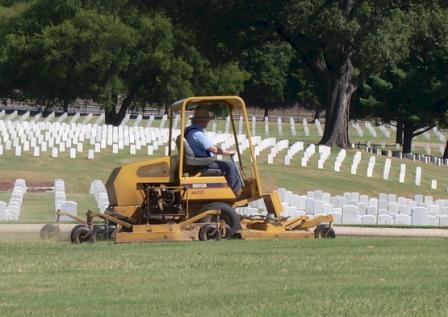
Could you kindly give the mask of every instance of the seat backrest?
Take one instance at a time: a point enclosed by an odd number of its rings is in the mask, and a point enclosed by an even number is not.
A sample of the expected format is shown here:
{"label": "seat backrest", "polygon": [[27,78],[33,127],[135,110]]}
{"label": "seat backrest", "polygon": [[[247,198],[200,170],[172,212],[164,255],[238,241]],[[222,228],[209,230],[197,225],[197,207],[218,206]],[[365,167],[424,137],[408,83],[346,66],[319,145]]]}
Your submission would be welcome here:
{"label": "seat backrest", "polygon": [[[184,149],[184,165],[187,167],[191,166],[192,167],[205,167],[209,165],[213,160],[213,158],[211,157],[196,157],[193,150],[185,139],[183,139]],[[178,136],[176,140],[176,144],[178,148],[179,151],[180,149],[180,136]]]}

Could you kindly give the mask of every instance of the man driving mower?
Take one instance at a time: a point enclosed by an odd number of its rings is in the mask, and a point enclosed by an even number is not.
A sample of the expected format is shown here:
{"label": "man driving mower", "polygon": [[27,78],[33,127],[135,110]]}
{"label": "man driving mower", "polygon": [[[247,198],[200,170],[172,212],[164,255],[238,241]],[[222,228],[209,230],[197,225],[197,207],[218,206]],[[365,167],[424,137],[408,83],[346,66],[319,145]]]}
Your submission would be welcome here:
{"label": "man driving mower", "polygon": [[[212,118],[213,120],[213,116],[206,108],[195,108],[193,117],[191,119],[191,125],[186,128],[185,133],[185,138],[193,151],[196,157],[204,158],[205,157],[211,157],[212,154],[219,155],[228,155],[232,156],[237,153],[233,150],[224,150],[214,144],[204,131]],[[213,160],[207,167],[211,169],[220,169],[223,173],[229,185],[237,197],[241,196],[242,188],[242,184],[235,166],[230,160]]]}

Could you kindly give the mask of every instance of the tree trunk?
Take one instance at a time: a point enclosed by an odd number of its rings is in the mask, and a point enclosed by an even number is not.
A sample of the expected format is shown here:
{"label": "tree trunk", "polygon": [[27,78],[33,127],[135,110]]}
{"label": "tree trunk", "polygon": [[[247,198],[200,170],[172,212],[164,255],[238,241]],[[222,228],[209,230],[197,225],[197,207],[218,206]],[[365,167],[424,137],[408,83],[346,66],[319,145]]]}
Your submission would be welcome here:
{"label": "tree trunk", "polygon": [[325,107],[326,111],[326,117],[324,133],[322,138],[319,144],[330,146],[335,146],[343,148],[349,147],[350,143],[348,131],[349,112],[351,97],[354,91],[354,87],[351,81],[353,70],[353,66],[349,58],[337,69],[328,73],[326,97],[326,103]]}
{"label": "tree trunk", "polygon": [[313,117],[313,122],[315,122],[315,121],[320,119],[320,114],[322,110],[323,109],[319,106],[316,106],[315,108],[314,119]]}
{"label": "tree trunk", "polygon": [[105,123],[109,125],[113,125],[115,126],[118,124],[115,124],[117,116],[116,109],[115,111],[115,106],[105,107]]}
{"label": "tree trunk", "polygon": [[444,159],[448,159],[448,142],[447,140],[444,153],[443,158]]}
{"label": "tree trunk", "polygon": [[[105,112],[105,120],[106,124],[110,124],[115,126],[119,126],[124,118],[138,90],[138,86],[137,86],[132,89],[128,95],[123,101],[120,107],[118,112],[116,112],[116,104],[109,106],[111,107],[106,107]],[[118,96],[115,97],[116,101],[118,102]]]}
{"label": "tree trunk", "polygon": [[398,144],[403,145],[403,123],[399,121],[397,121],[396,132],[396,139],[395,143]]}
{"label": "tree trunk", "polygon": [[411,153],[412,149],[412,142],[414,135],[414,130],[413,128],[408,126],[405,124],[403,124],[403,144],[402,142],[403,148],[403,153]]}
{"label": "tree trunk", "polygon": [[269,116],[269,109],[266,105],[266,107],[264,107],[264,118]]}

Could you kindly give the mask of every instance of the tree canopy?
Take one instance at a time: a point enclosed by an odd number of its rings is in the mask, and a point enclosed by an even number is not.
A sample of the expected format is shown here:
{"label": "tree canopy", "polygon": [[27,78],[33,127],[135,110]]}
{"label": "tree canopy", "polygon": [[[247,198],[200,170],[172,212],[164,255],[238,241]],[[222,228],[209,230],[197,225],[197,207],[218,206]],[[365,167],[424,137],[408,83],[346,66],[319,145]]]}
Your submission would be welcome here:
{"label": "tree canopy", "polygon": [[[211,67],[209,62],[191,45],[191,35],[173,26],[169,19],[159,12],[146,11],[142,14],[138,8],[127,2],[116,2],[113,6],[107,1],[99,1],[84,5],[71,0],[60,1],[56,4],[50,0],[38,0],[16,5],[17,13],[9,17],[1,33],[0,82],[1,91],[7,95],[22,94],[22,98],[33,99],[46,105],[60,105],[65,107],[77,98],[86,98],[97,102],[105,107],[107,123],[120,124],[128,109],[141,106],[148,102],[164,104],[197,93],[237,94],[242,90],[247,74],[239,69],[238,64],[227,61]],[[6,15],[11,8],[1,10]]]}
{"label": "tree canopy", "polygon": [[252,105],[270,109],[298,102],[318,112],[325,108],[326,124],[321,144],[344,147],[349,145],[348,125],[351,106],[362,116],[379,118],[386,122],[396,121],[405,131],[405,139],[435,124],[443,124],[446,116],[447,69],[447,3],[441,0],[420,1],[384,0],[278,0],[274,1],[162,0],[147,1],[133,0],[120,1],[116,0],[0,0],[0,98],[26,99],[50,107],[58,105],[65,108],[77,98],[93,100],[104,107],[107,123],[118,125],[128,110],[143,109],[148,103],[163,105],[190,95],[241,94]]}
{"label": "tree canopy", "polygon": [[411,153],[412,138],[438,125],[442,125],[447,121],[448,99],[448,10],[441,8],[431,8],[430,12],[427,8],[416,7],[413,12],[412,26],[413,30],[411,39],[410,50],[408,57],[379,75],[373,76],[368,80],[364,88],[365,97],[360,99],[365,116],[380,118],[385,122],[395,122],[400,126],[398,130],[403,132],[403,153]]}

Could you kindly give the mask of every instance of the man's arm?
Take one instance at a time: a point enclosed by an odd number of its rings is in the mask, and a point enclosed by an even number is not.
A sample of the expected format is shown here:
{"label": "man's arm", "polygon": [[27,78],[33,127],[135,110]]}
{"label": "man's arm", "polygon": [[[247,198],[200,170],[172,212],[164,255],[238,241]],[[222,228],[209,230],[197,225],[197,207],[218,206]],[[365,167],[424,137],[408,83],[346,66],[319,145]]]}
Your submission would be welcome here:
{"label": "man's arm", "polygon": [[214,145],[210,147],[206,150],[208,151],[215,154],[220,155],[228,155],[232,156],[236,154],[236,151],[232,150],[224,150]]}

